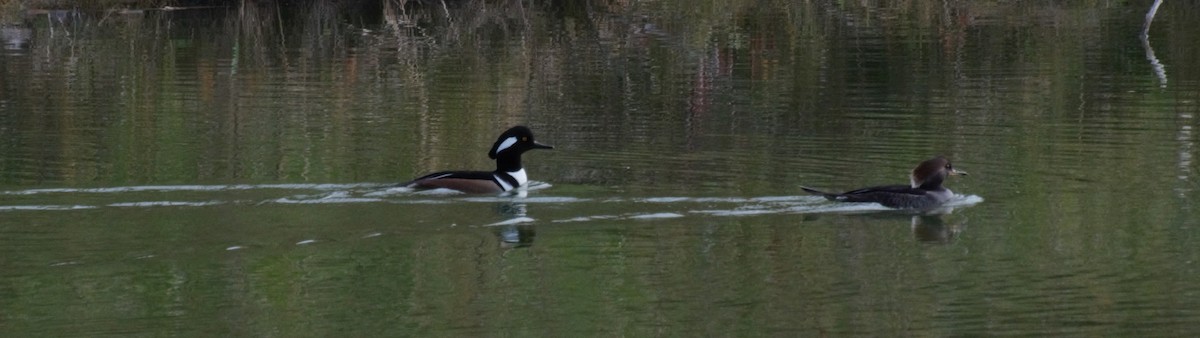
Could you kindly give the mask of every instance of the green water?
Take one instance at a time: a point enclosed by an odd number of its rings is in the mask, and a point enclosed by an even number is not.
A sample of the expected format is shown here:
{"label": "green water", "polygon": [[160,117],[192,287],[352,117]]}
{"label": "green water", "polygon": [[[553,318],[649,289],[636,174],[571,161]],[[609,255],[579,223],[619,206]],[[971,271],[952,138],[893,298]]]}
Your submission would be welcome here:
{"label": "green water", "polygon": [[[899,4],[764,1],[449,2],[448,6],[393,8],[364,1],[131,12],[16,10],[3,16],[0,78],[0,336],[940,336],[1025,335],[1076,336],[1188,336],[1200,323],[1196,163],[1200,102],[1200,9],[1171,1],[1163,5],[1145,42],[1138,38],[1149,3],[1077,3],[910,2]],[[524,162],[533,184],[524,196],[476,196],[389,188],[424,173],[450,169],[491,170],[487,150],[502,130],[525,124],[555,150],[527,152]],[[904,182],[916,162],[941,154],[972,175],[951,178],[946,185],[960,195],[939,214],[915,215],[870,205],[836,204],[802,193],[800,185],[835,190]]]}

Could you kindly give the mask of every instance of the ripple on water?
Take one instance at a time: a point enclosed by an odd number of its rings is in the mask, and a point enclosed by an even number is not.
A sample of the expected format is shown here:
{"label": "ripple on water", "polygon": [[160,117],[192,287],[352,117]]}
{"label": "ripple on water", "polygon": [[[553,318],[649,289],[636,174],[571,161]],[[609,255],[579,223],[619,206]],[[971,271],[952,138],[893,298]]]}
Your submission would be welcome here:
{"label": "ripple on water", "polygon": [[[138,208],[171,207],[203,207],[230,204],[253,206],[268,204],[361,204],[376,203],[409,204],[500,203],[541,204],[569,204],[578,203],[629,204],[631,209],[659,209],[601,215],[579,216],[556,220],[550,222],[578,222],[615,219],[648,220],[687,217],[691,215],[724,216],[747,216],[777,214],[831,213],[861,213],[893,210],[874,203],[833,203],[817,196],[795,195],[744,197],[708,196],[616,197],[587,198],[566,196],[532,196],[512,195],[490,196],[464,196],[460,193],[441,190],[433,195],[455,196],[451,198],[429,198],[427,192],[440,190],[416,191],[406,188],[400,189],[381,183],[351,183],[347,184],[297,184],[136,186],[78,189],[35,189],[0,192],[14,197],[56,193],[61,194],[104,194],[113,198],[128,198],[134,201],[117,201],[90,205],[29,204],[0,206],[0,211],[20,211],[25,210],[56,211],[93,209],[103,207]],[[162,193],[178,193],[193,197],[198,193],[215,194],[216,198],[190,201],[173,199],[161,200],[138,200],[142,193],[155,193],[154,198],[162,198]],[[947,211],[980,203],[984,199],[974,195],[958,195],[943,207]],[[244,197],[242,192],[259,191],[271,194],[280,189],[309,191],[262,199],[228,198],[232,196]],[[535,222],[532,218],[522,217],[485,225],[492,226]],[[551,186],[542,182],[541,187]]]}
{"label": "ripple on water", "polygon": [[0,193],[4,195],[25,195],[59,193],[92,193],[96,194],[113,193],[148,192],[217,191],[251,190],[268,189],[291,190],[340,190],[370,188],[375,188],[388,185],[380,183],[352,183],[348,184],[271,184],[249,185],[176,185],[142,186],[105,187],[97,188],[48,188],[4,191]]}
{"label": "ripple on water", "polygon": [[658,212],[660,213],[639,214],[630,216],[627,218],[634,219],[663,219],[684,217],[684,215],[676,213],[670,212]]}
{"label": "ripple on water", "polygon": [[536,220],[532,218],[528,217],[517,217],[510,219],[485,225],[483,226],[488,227],[499,226],[520,224],[529,223],[535,222]]}
{"label": "ripple on water", "polygon": [[108,206],[115,207],[148,207],[171,206],[193,206],[195,207],[225,204],[228,202],[220,201],[192,202],[186,201],[147,201],[145,202],[132,202],[114,203],[108,204]]}
{"label": "ripple on water", "polygon": [[0,211],[11,211],[32,210],[47,211],[70,210],[74,210],[95,209],[95,206],[81,205],[13,205],[11,206],[0,206]]}

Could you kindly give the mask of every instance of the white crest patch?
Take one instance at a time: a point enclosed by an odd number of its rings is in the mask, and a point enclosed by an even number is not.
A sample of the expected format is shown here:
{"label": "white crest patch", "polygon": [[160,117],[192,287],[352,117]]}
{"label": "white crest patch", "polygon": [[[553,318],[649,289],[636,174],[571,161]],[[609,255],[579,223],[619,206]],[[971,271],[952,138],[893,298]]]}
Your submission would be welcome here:
{"label": "white crest patch", "polygon": [[499,144],[496,149],[495,152],[497,154],[501,153],[504,150],[512,146],[516,143],[517,143],[517,138],[515,137],[509,137]]}

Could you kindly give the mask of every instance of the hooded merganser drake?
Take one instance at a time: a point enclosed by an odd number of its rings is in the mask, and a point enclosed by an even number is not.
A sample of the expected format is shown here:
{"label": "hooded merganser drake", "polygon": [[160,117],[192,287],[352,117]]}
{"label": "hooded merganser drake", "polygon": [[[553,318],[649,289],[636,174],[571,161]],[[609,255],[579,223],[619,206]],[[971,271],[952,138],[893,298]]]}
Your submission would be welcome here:
{"label": "hooded merganser drake", "polygon": [[850,202],[875,202],[887,207],[901,209],[929,209],[939,206],[953,197],[953,192],[941,185],[947,176],[958,175],[967,175],[966,172],[955,170],[949,160],[940,156],[922,162],[913,169],[910,176],[910,186],[896,185],[869,187],[850,191],[843,193],[828,193],[806,187],[801,188],[807,192],[823,196],[831,201]]}
{"label": "hooded merganser drake", "polygon": [[400,186],[418,189],[429,189],[442,188],[455,190],[468,193],[500,193],[510,191],[523,185],[527,182],[527,177],[521,162],[521,155],[528,150],[537,149],[552,149],[554,147],[536,142],[530,129],[524,126],[515,126],[501,134],[487,155],[496,161],[496,170],[491,172],[479,171],[444,171],[422,176]]}

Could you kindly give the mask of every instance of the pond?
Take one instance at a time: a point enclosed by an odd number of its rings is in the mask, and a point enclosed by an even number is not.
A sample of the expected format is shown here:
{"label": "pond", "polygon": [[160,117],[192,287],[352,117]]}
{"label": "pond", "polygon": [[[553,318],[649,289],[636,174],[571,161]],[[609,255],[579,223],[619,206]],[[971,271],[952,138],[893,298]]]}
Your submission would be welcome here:
{"label": "pond", "polygon": [[[0,322],[2,336],[508,336],[769,336],[1186,335],[1200,325],[1200,222],[1196,156],[1200,105],[1200,8],[1170,1],[1161,6],[1145,40],[1139,38],[1150,3],[1086,1],[1081,3],[700,1],[465,1],[439,3],[380,1],[270,3],[206,7],[125,9],[5,9],[0,62]],[[502,130],[524,124],[554,150],[531,150],[523,158],[531,183],[521,194],[475,195],[394,187],[422,174],[449,169],[493,170],[488,150]],[[872,203],[837,203],[803,192],[801,186],[838,191],[879,184],[905,184],[916,163],[941,154],[968,173],[944,183],[957,194],[944,209],[923,213],[891,210]]]}

